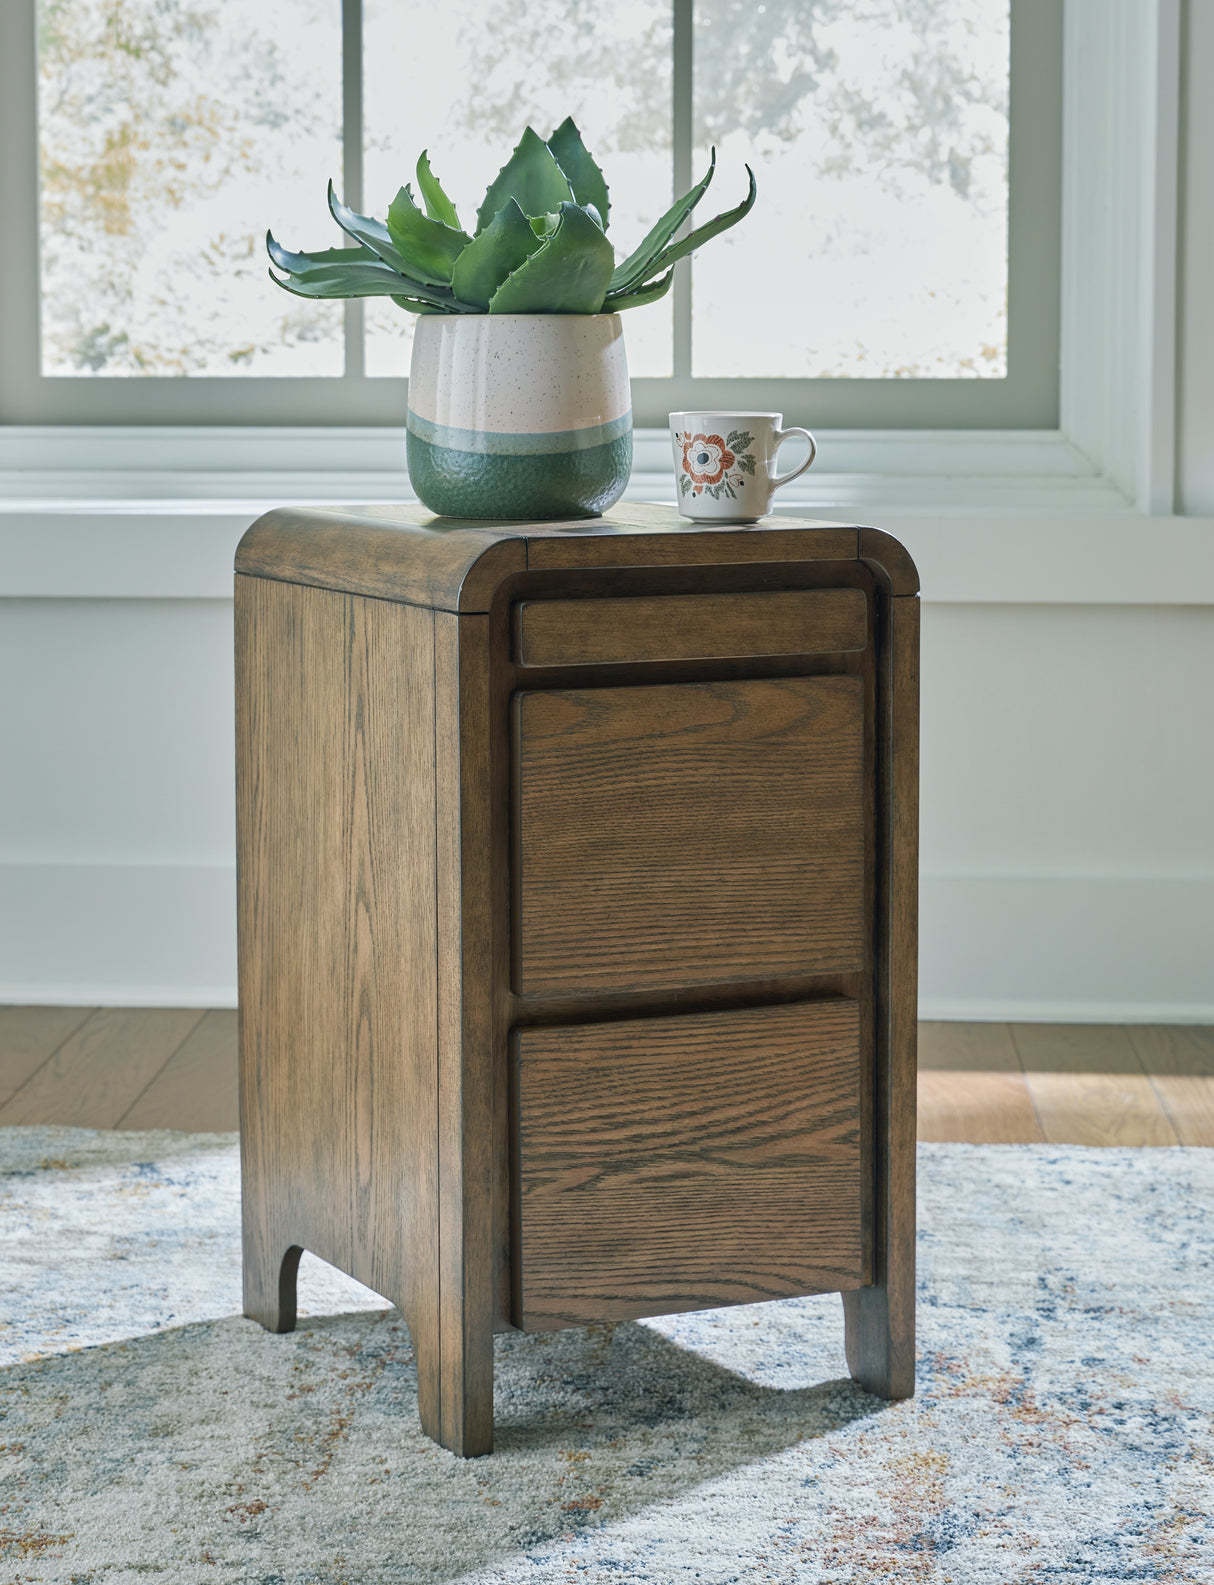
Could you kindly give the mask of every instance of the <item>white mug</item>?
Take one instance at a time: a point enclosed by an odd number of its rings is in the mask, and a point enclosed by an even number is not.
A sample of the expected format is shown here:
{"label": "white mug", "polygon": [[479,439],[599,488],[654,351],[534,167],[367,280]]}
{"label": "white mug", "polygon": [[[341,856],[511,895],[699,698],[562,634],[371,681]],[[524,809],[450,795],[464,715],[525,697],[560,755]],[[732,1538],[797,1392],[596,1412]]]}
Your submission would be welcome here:
{"label": "white mug", "polygon": [[[679,510],[685,517],[706,522],[753,522],[769,513],[773,491],[804,473],[816,456],[816,440],[805,428],[782,429],[782,413],[671,412],[670,419]],[[776,475],[776,456],[782,441],[795,435],[804,437],[809,443],[808,457],[787,474]]]}

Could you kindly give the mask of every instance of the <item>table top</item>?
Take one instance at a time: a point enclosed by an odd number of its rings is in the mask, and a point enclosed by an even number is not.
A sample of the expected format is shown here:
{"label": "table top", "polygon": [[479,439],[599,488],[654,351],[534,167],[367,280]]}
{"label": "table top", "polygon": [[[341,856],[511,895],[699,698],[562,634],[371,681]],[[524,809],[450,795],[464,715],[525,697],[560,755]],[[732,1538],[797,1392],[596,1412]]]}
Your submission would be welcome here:
{"label": "table top", "polygon": [[769,517],[754,524],[717,526],[690,522],[673,507],[622,502],[600,518],[537,522],[475,521],[436,517],[425,506],[408,504],[276,508],[258,519],[242,538],[236,554],[235,572],[464,613],[487,611],[498,586],[510,575],[529,570],[658,567],[858,559],[875,568],[889,594],[916,595],[919,579],[910,556],[897,540],[880,529],[785,517]]}

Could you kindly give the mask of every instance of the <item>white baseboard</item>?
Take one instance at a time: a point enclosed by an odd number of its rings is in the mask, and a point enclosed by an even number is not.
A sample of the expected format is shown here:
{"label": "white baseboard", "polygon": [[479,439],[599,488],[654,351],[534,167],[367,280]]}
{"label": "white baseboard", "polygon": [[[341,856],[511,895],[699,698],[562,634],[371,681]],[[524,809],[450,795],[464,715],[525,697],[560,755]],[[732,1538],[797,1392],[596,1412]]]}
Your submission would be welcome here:
{"label": "white baseboard", "polygon": [[985,1023],[989,1022],[1085,1024],[1214,1025],[1214,1000],[1195,1004],[1177,1004],[1138,1002],[1027,1002],[920,998],[919,1019],[928,1022]]}
{"label": "white baseboard", "polygon": [[131,985],[47,982],[43,983],[9,983],[0,981],[0,1006],[161,1008],[190,1009],[234,1009],[237,1005],[236,990],[231,984],[211,987],[137,984]]}
{"label": "white baseboard", "polygon": [[236,1005],[235,870],[231,865],[140,865],[4,864],[0,866],[0,1001],[24,1004],[215,1007]]}
{"label": "white baseboard", "polygon": [[[928,876],[921,883],[920,1015],[926,1019],[961,1021],[1214,1023],[1214,878]],[[7,865],[0,865],[0,1002],[76,1005],[229,1007],[235,1005],[235,880],[233,867],[220,865]]]}
{"label": "white baseboard", "polygon": [[1214,876],[1170,877],[924,875],[920,886],[920,1017],[953,1021],[1100,1022],[1214,1022]]}

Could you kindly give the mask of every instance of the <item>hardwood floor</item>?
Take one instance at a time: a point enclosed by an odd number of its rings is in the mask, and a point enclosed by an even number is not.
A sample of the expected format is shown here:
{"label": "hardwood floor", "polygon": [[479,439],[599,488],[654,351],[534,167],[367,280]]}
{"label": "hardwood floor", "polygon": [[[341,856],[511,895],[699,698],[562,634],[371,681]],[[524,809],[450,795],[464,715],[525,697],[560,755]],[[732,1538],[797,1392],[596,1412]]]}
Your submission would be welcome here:
{"label": "hardwood floor", "polygon": [[[921,1023],[919,1050],[919,1136],[922,1140],[1003,1143],[1214,1146],[1214,1027]],[[227,1131],[237,1128],[236,1013],[229,1010],[117,1009],[0,1006],[0,1125],[52,1123],[101,1128]]]}
{"label": "hardwood floor", "polygon": [[921,1023],[919,1051],[919,1138],[926,1140],[957,1140],[975,1143],[1070,1143],[1099,1146],[1214,1145],[1214,1028],[1199,1026],[1153,1026]]}
{"label": "hardwood floor", "polygon": [[100,1128],[169,1128],[199,1132],[237,1129],[236,1012],[193,1009],[94,1009],[0,1006],[0,1124],[56,1124]]}

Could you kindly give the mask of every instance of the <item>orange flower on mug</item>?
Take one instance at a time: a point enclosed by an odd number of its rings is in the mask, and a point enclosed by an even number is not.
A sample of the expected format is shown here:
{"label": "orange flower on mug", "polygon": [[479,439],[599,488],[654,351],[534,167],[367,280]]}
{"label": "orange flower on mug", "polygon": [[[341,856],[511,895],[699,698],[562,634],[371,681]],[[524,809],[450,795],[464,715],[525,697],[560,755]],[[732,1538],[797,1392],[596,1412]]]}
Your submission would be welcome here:
{"label": "orange flower on mug", "polygon": [[719,484],[726,471],[734,465],[735,456],[721,436],[698,434],[684,438],[682,451],[684,471],[697,488]]}

